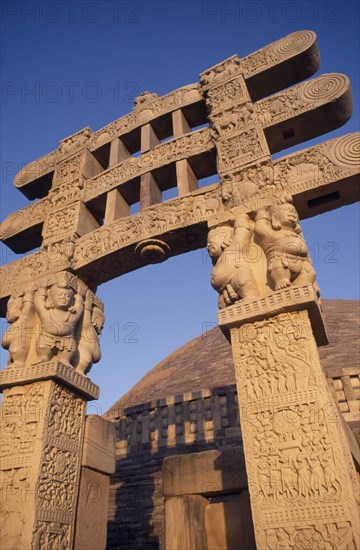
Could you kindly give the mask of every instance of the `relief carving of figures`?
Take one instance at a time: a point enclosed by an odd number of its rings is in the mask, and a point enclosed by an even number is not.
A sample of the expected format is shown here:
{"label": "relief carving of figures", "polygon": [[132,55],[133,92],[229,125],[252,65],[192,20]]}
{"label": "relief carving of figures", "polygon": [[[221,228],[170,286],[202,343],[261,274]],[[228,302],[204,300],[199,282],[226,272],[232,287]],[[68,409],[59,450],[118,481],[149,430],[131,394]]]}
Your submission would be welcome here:
{"label": "relief carving of figures", "polygon": [[75,444],[79,443],[79,433],[80,435],[83,419],[84,407],[84,403],[82,399],[74,396],[70,391],[60,386],[56,386],[52,397],[49,409],[49,419],[47,431],[47,435],[68,440]]}
{"label": "relief carving of figures", "polygon": [[69,532],[70,526],[67,524],[62,524],[58,522],[51,522],[40,521],[36,522],[33,534],[32,546],[34,550],[46,550],[50,548],[53,550],[64,550],[69,547],[70,543],[69,536],[70,536]]}
{"label": "relief carving of figures", "polygon": [[281,527],[276,529],[267,529],[266,533],[267,537],[267,546],[269,550],[302,550],[306,549],[337,550],[355,550],[356,546],[354,542],[351,526],[349,522],[337,522],[324,524],[319,522],[314,525],[309,525],[302,527],[294,527],[290,526],[285,528]]}
{"label": "relief carving of figures", "polygon": [[265,281],[265,276],[260,276],[263,269],[263,263],[259,257],[256,262],[251,261],[251,246],[257,247],[253,242],[254,224],[248,214],[238,214],[233,223],[224,224],[209,230],[207,248],[214,266],[212,271],[211,282],[212,286],[220,294],[218,303],[220,308],[226,307],[243,298],[255,298],[260,296],[263,290],[261,280]]}
{"label": "relief carving of figures", "polygon": [[67,272],[62,272],[50,278],[43,286],[36,291],[34,299],[35,309],[40,321],[40,333],[36,342],[36,350],[39,361],[49,361],[54,357],[70,365],[75,356],[77,348],[76,337],[76,329],[84,310],[84,298],[86,289],[84,285],[78,285],[76,279]]}
{"label": "relief carving of figures", "polygon": [[249,417],[253,426],[253,436],[255,440],[253,458],[257,481],[258,495],[262,503],[262,508],[269,502],[276,503],[278,507],[286,501],[291,502],[295,505],[307,502],[338,502],[342,492],[336,468],[334,455],[331,446],[325,419],[318,414],[316,403],[310,403],[312,415],[307,418],[303,416],[302,405],[296,405],[275,410],[263,410]]}
{"label": "relief carving of figures", "polygon": [[201,74],[200,84],[204,86],[211,86],[219,81],[225,80],[232,77],[236,73],[240,72],[240,68],[241,60],[236,56],[234,56],[215,66]]}
{"label": "relief carving of figures", "polygon": [[221,206],[221,200],[212,193],[209,192],[204,195],[199,196],[195,198],[193,207],[192,211],[196,218],[200,217],[200,219],[207,219],[214,216],[220,212]]}
{"label": "relief carving of figures", "polygon": [[313,268],[308,250],[300,228],[298,215],[290,197],[284,197],[280,203],[259,210],[255,217],[255,232],[256,240],[263,249],[267,259],[267,266],[270,284],[272,290],[278,290],[293,285],[313,285],[319,294],[319,289],[315,280],[316,276]]}
{"label": "relief carving of figures", "polygon": [[67,204],[75,201],[81,199],[81,191],[84,187],[84,180],[77,177],[78,181],[62,182],[61,186],[53,188],[49,192],[49,198],[50,204],[53,209],[59,208]]}
{"label": "relief carving of figures", "polygon": [[264,136],[261,129],[257,127],[251,127],[232,137],[218,141],[217,145],[219,156],[217,161],[218,167],[218,172],[223,173],[227,173],[232,172],[237,169],[242,165],[257,161],[264,158],[269,158],[269,150]]}
{"label": "relief carving of figures", "polygon": [[29,353],[32,338],[34,333],[35,325],[34,291],[30,288],[22,292],[11,296],[8,301],[6,318],[11,325],[4,334],[1,343],[2,347],[9,351],[8,366],[20,367],[24,367]]}
{"label": "relief carving of figures", "polygon": [[53,185],[61,187],[64,185],[72,185],[74,181],[76,185],[81,185],[83,181],[82,167],[83,153],[80,153],[69,158],[57,164],[54,174]]}
{"label": "relief carving of figures", "polygon": [[60,143],[59,152],[61,156],[65,156],[73,153],[77,150],[86,146],[92,133],[91,129],[92,128],[88,127],[83,130],[72,135],[67,138],[63,139]]}
{"label": "relief carving of figures", "polygon": [[199,130],[157,145],[154,149],[137,157],[132,157],[123,161],[110,171],[100,174],[86,181],[85,199],[83,200],[87,201],[103,192],[108,190],[137,176],[144,174],[153,169],[213,148],[214,145],[211,139],[210,130],[207,128]]}
{"label": "relief carving of figures", "polygon": [[28,468],[14,468],[6,470],[0,472],[0,542],[1,548],[9,549],[22,547],[22,535],[26,521],[26,496],[28,489]]}
{"label": "relief carving of figures", "polygon": [[81,374],[86,375],[90,370],[93,363],[97,363],[101,357],[99,339],[105,320],[103,304],[98,300],[90,290],[87,290],[85,298],[84,309],[84,314],[82,319],[81,334],[78,346],[78,352],[79,358],[76,370]]}
{"label": "relief carving of figures", "polygon": [[308,340],[311,329],[309,323],[303,323],[301,312],[281,314],[277,317],[242,325],[232,336],[237,345],[234,355],[239,397],[242,404],[243,436],[248,442],[252,459],[248,474],[254,480],[260,509],[264,510],[269,503],[282,507],[291,502],[294,507],[312,503],[335,503],[340,501],[343,491],[341,481],[344,475],[344,468],[338,460],[337,448],[332,445],[333,430],[337,428],[331,420],[332,411],[325,400],[323,406],[317,393],[318,384],[315,375],[314,359],[308,348]]}
{"label": "relief carving of figures", "polygon": [[254,121],[255,117],[254,105],[249,101],[242,105],[238,105],[229,110],[220,113],[213,117],[213,126],[220,137],[226,137],[233,133],[238,129],[249,124]]}
{"label": "relief carving of figures", "polygon": [[34,493],[34,482],[31,465],[36,442],[41,438],[42,418],[44,408],[44,391],[42,387],[35,383],[22,386],[16,386],[7,390],[3,400],[1,414],[1,438],[0,461],[1,465],[0,482],[0,548],[14,548],[25,547],[22,538],[29,511],[28,507],[29,495]]}
{"label": "relief carving of figures", "polygon": [[164,96],[158,97],[154,96],[148,106],[144,102],[138,106],[135,106],[132,113],[124,116],[92,134],[90,140],[90,150],[96,149],[107,142],[129,132],[139,126],[145,124],[153,119],[173,110],[177,109],[200,100],[201,98],[197,84],[192,84],[176,90]]}
{"label": "relief carving of figures", "polygon": [[305,344],[305,334],[301,323],[297,323],[285,314],[282,318],[283,323],[281,327],[271,319],[256,322],[250,325],[245,324],[239,329],[238,336],[241,347],[236,354],[236,360],[243,373],[243,387],[238,388],[244,402],[252,402],[272,398],[276,398],[281,395],[307,391],[314,383],[314,378],[311,372],[311,357]]}
{"label": "relief carving of figures", "polygon": [[79,210],[78,205],[80,203],[75,203],[57,211],[50,213],[44,225],[43,232],[44,240],[48,240],[54,238],[59,238],[65,234],[72,232],[74,232]]}
{"label": "relief carving of figures", "polygon": [[212,88],[207,91],[207,95],[206,102],[210,110],[212,115],[216,112],[221,111],[225,108],[242,103],[246,100],[250,99],[244,79],[240,76],[220,85]]}

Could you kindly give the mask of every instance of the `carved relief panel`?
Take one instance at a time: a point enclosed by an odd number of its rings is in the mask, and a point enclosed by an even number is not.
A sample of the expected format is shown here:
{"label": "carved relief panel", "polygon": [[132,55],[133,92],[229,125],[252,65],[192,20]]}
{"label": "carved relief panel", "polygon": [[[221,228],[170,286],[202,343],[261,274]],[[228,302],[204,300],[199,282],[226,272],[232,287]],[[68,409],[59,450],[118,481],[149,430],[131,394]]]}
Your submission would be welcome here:
{"label": "carved relief panel", "polygon": [[8,367],[15,368],[25,367],[40,362],[55,360],[74,367],[80,374],[85,375],[89,372],[93,363],[100,360],[99,338],[104,322],[103,304],[80,279],[69,272],[61,272],[39,280],[28,286],[26,290],[10,297],[7,310],[7,321],[12,324],[4,334],[2,341],[2,346],[9,351]]}
{"label": "carved relief panel", "polygon": [[286,540],[287,548],[312,548],[317,540],[320,546],[327,541],[331,545],[343,539],[350,543],[356,535],[357,512],[354,499],[348,498],[346,486],[351,478],[356,485],[355,472],[349,452],[345,447],[336,406],[329,393],[318,357],[307,311],[280,314],[272,318],[244,325],[231,331],[231,335],[239,399],[241,423],[255,526],[257,531],[257,543],[271,550],[279,548]]}

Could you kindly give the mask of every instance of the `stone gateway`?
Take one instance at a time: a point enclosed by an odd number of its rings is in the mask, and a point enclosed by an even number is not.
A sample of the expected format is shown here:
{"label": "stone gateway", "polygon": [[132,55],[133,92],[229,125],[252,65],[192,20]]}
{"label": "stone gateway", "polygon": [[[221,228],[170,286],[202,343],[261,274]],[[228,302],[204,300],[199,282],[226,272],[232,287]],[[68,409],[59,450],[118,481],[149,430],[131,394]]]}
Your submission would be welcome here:
{"label": "stone gateway", "polygon": [[[342,126],[352,115],[350,83],[344,74],[325,74],[308,80],[320,66],[315,33],[300,30],[241,59],[235,55],[201,73],[199,83],[188,85],[162,97],[145,91],[136,101],[132,112],[95,132],[88,127],[61,141],[58,149],[22,168],[13,184],[33,203],[5,218],[0,227],[0,239],[15,252],[27,255],[1,268],[0,311],[10,324],[1,343],[9,352],[8,364],[0,374],[0,387],[3,392],[1,454],[1,549],[105,549],[110,475],[115,473],[115,429],[112,421],[85,415],[86,401],[97,398],[100,390],[87,376],[93,364],[100,360],[99,338],[104,322],[104,306],[96,295],[97,285],[133,270],[197,248],[207,247],[213,263],[211,283],[219,295],[218,324],[231,345],[237,391],[231,394],[239,417],[242,441],[241,451],[228,449],[224,453],[199,447],[199,456],[168,456],[163,462],[162,491],[165,502],[162,546],[168,550],[245,547],[271,550],[358,549],[360,539],[356,461],[358,457],[350,431],[336,405],[321,366],[317,347],[328,344],[315,272],[301,229],[300,220],[356,201],[359,172],[359,135],[349,134],[274,160],[271,155]],[[147,416],[138,434],[136,421],[124,439],[143,443],[157,440],[155,423]],[[165,413],[162,429],[176,442],[181,411],[174,401],[170,419]],[[194,399],[190,399],[187,421],[191,427],[199,412]],[[199,188],[199,180],[217,173],[218,184]],[[163,191],[177,187],[178,197],[163,202]],[[219,401],[219,418],[227,419],[227,398]],[[204,423],[212,421],[212,408],[204,402]],[[140,202],[140,212],[130,216],[130,205]],[[219,500],[223,494],[234,494],[233,499]]]}

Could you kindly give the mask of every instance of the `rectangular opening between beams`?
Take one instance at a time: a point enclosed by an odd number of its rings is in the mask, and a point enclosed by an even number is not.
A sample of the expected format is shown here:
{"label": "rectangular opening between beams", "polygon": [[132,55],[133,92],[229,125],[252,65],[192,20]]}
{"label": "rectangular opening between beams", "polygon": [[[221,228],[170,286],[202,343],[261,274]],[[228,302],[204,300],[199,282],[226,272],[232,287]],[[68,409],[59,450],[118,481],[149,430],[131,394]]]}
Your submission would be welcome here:
{"label": "rectangular opening between beams", "polygon": [[293,128],[290,128],[283,131],[283,136],[284,140],[285,140],[289,139],[295,136],[295,133]]}
{"label": "rectangular opening between beams", "polygon": [[339,199],[340,199],[340,195],[339,191],[334,191],[334,192],[324,195],[323,196],[308,200],[307,203],[309,208],[312,208],[335,201]]}

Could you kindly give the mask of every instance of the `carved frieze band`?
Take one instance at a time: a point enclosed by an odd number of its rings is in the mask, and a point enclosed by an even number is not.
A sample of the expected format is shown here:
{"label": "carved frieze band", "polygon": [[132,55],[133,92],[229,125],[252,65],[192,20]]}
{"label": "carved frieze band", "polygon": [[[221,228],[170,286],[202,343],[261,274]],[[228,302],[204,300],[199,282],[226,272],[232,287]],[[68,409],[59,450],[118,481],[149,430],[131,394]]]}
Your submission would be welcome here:
{"label": "carved frieze band", "polygon": [[74,270],[105,255],[143,240],[159,236],[167,232],[191,226],[208,220],[220,211],[221,205],[220,189],[218,185],[213,185],[205,190],[179,198],[148,208],[141,212],[130,217],[122,218],[81,238],[76,244],[73,262]]}
{"label": "carved frieze band", "polygon": [[323,322],[320,303],[313,286],[311,285],[290,287],[279,291],[273,292],[267,296],[253,300],[249,299],[244,299],[237,302],[233,305],[218,311],[217,315],[218,317],[219,326],[227,329],[257,320],[257,319],[272,316],[288,311],[294,311],[304,309],[308,310],[314,333],[318,346],[324,345],[328,344]]}
{"label": "carved frieze band", "polygon": [[243,74],[244,78],[249,78],[301,53],[306,51],[316,44],[316,33],[309,31],[297,31],[277,41],[272,43],[241,59],[235,55],[203,72],[200,76],[202,85],[209,88],[215,85],[239,74]]}
{"label": "carved frieze band", "polygon": [[8,367],[0,372],[0,389],[26,383],[42,380],[54,379],[64,383],[83,395],[88,399],[98,399],[99,395],[99,387],[88,378],[78,373],[71,367],[57,361],[51,361],[49,362],[44,362],[25,367]]}
{"label": "carved frieze band", "polygon": [[206,128],[201,130],[187,134],[181,137],[159,145],[148,152],[143,154],[137,158],[133,157],[87,181],[84,198],[86,202],[130,180],[157,168],[210,150],[214,148],[209,129]]}
{"label": "carved frieze band", "polygon": [[[141,213],[126,218],[122,218],[113,223],[83,237],[75,243],[67,240],[49,245],[40,251],[6,265],[0,269],[0,297],[8,296],[17,285],[21,287],[25,270],[29,272],[30,279],[47,272],[54,272],[71,267],[70,263],[76,250],[76,266],[83,265],[107,253],[103,242],[107,242],[108,250],[114,251],[142,239],[155,237],[171,230],[208,220],[221,212],[222,205],[219,188],[210,186],[190,196],[172,200],[145,210]],[[253,181],[260,191],[241,200],[245,210],[250,211],[274,200],[279,191],[286,189],[293,196],[300,195],[306,191],[346,179],[359,173],[360,157],[360,133],[353,133],[298,152],[278,160],[273,166],[259,165],[245,169],[239,178],[234,177],[235,184],[241,186],[241,181]],[[8,223],[9,218],[3,222],[7,233],[15,234],[24,229],[22,217],[19,221],[15,216],[13,224]]]}
{"label": "carved frieze band", "polygon": [[59,149],[48,154],[25,166],[16,176],[14,180],[14,185],[19,188],[34,180],[54,171],[57,162],[65,159],[70,154],[76,153],[78,149],[86,146],[92,151],[98,148],[114,139],[135,129],[146,123],[167,113],[202,100],[198,84],[192,84],[176,90],[164,96],[149,101],[138,107],[131,113],[94,132],[88,127],[65,139],[60,142]]}
{"label": "carved frieze band", "polygon": [[261,100],[255,104],[255,109],[259,120],[264,128],[269,127],[280,122],[293,118],[309,111],[317,109],[320,106],[335,101],[350,92],[350,84],[349,80],[344,74],[332,73],[330,74],[325,74],[311,80],[304,82],[285,91],[275,94],[269,98]]}
{"label": "carved frieze band", "polygon": [[[360,133],[353,133],[323,143],[282,158],[274,162],[273,167],[268,168],[271,172],[268,177],[264,177],[264,170],[254,170],[251,166],[243,172],[242,178],[248,181],[254,180],[260,190],[290,188],[291,195],[296,195],[306,190],[339,180],[358,173],[360,164]],[[50,208],[58,208],[78,198],[83,197],[83,190],[69,184],[59,192],[58,188],[50,192],[49,197],[36,202],[12,214],[5,219],[0,226],[0,238],[4,240],[23,231],[27,228],[42,222]],[[109,172],[96,177],[97,182],[103,181],[103,177],[107,182],[104,186],[110,188],[117,179]],[[199,134],[206,136],[203,147],[211,147],[207,132]],[[120,172],[124,163],[115,168]],[[89,190],[89,197],[94,194]],[[92,186],[91,179],[87,185]]]}
{"label": "carved frieze band", "polygon": [[90,142],[90,149],[93,150],[114,139],[135,129],[140,126],[148,123],[152,120],[165,114],[202,100],[198,84],[194,83],[178,89],[164,96],[158,97],[154,97],[134,107],[133,111],[92,134]]}

